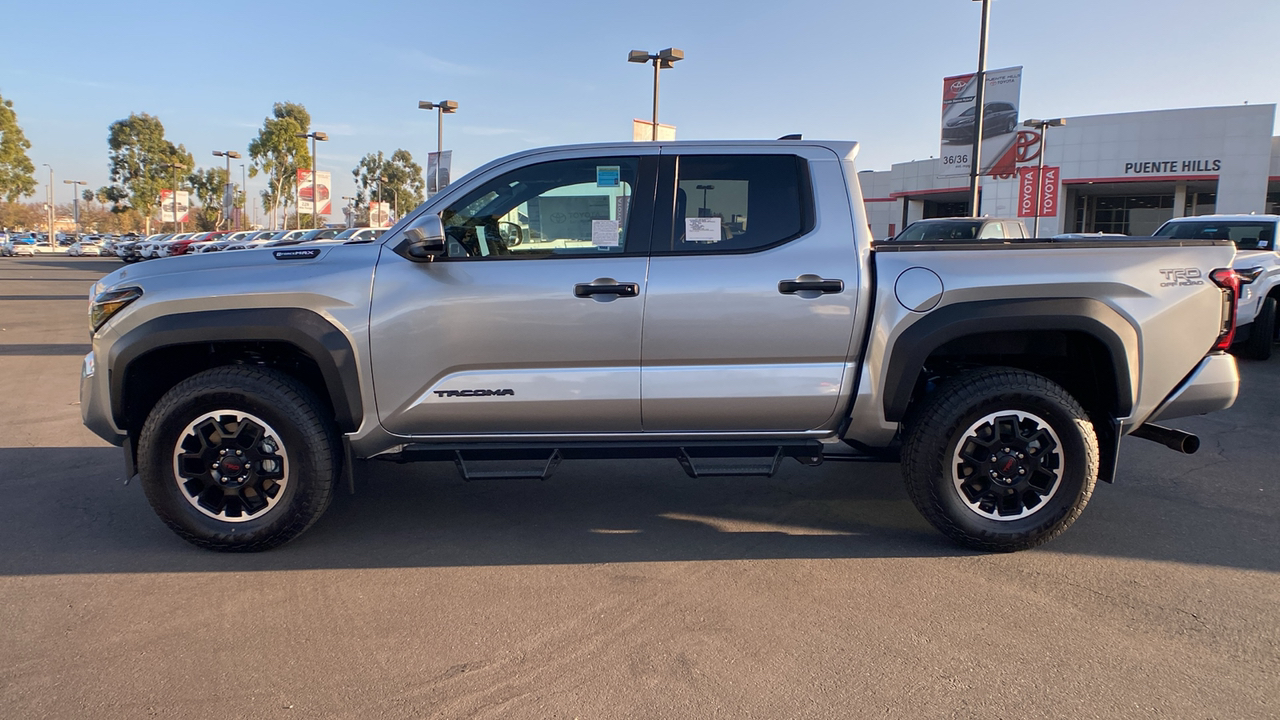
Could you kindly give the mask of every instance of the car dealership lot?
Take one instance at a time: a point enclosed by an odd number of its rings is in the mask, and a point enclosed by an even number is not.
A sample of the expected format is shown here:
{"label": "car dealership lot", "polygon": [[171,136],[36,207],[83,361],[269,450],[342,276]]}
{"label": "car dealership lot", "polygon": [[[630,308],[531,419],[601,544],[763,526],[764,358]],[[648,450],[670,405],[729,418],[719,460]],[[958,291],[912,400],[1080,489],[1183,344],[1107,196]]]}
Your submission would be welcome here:
{"label": "car dealership lot", "polygon": [[355,496],[343,492],[313,530],[286,548],[258,555],[223,555],[196,550],[169,532],[150,510],[136,482],[124,487],[122,455],[80,425],[76,379],[89,339],[85,316],[89,283],[122,265],[112,258],[0,258],[0,493],[0,704],[6,716],[21,717],[338,717],[1270,717],[1280,713],[1280,426],[1280,361],[1242,364],[1242,397],[1231,411],[1170,424],[1199,433],[1205,447],[1190,458],[1140,440],[1125,440],[1118,485],[1099,487],[1087,512],[1067,534],[1036,551],[988,556],[957,549],[929,527],[909,502],[893,465],[829,464],[814,472],[790,463],[778,477],[689,480],[673,461],[567,463],[547,482],[462,483],[450,465],[360,464]]}

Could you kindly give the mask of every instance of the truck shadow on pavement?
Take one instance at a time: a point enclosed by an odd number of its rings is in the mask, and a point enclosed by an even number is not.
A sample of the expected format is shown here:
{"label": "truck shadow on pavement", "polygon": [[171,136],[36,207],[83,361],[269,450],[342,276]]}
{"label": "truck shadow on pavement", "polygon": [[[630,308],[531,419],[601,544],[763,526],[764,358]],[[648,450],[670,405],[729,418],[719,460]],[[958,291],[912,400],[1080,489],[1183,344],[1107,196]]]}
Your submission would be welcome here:
{"label": "truck shadow on pavement", "polygon": [[[124,486],[118,448],[0,448],[0,488],[7,500],[0,509],[0,575],[138,572],[209,572],[341,568],[441,567],[816,558],[964,557],[976,555],[950,543],[922,520],[903,491],[896,466],[829,463],[815,470],[789,464],[776,478],[688,479],[672,461],[566,463],[550,480],[462,482],[448,463],[400,465],[378,462],[357,463],[357,494],[341,489],[325,516],[299,540],[270,552],[246,555],[212,553],[192,547],[170,532],[153,514],[137,482]],[[1040,551],[1133,558],[1279,571],[1276,513],[1263,506],[1245,510],[1169,493],[1140,481],[1100,487],[1079,523]],[[1141,447],[1125,465],[1147,463]]]}

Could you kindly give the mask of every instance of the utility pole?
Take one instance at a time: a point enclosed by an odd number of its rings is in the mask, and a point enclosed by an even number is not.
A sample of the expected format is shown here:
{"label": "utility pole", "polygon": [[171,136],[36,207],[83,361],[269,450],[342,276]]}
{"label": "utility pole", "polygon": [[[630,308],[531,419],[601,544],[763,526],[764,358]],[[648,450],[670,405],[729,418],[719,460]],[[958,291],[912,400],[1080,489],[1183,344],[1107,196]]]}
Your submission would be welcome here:
{"label": "utility pole", "polygon": [[44,166],[49,168],[48,201],[48,211],[47,215],[48,225],[48,242],[51,250],[56,250],[56,241],[55,224],[56,216],[54,176],[54,169],[47,163],[43,163]]}
{"label": "utility pole", "polygon": [[980,217],[979,198],[979,181],[981,170],[981,145],[984,128],[985,103],[986,65],[989,23],[990,0],[973,0],[982,2],[979,57],[977,73],[975,77],[976,90],[975,95],[975,109],[974,136],[971,155],[970,180],[970,204],[972,217]]}

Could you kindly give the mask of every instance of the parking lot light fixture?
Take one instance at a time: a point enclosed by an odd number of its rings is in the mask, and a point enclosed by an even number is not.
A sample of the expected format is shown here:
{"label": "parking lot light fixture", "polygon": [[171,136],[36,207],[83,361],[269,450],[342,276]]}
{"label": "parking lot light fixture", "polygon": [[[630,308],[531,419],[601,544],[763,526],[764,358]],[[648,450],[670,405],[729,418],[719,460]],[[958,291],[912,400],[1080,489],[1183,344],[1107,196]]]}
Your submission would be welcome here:
{"label": "parking lot light fixture", "polygon": [[229,151],[212,151],[213,157],[226,157],[226,174],[224,186],[224,220],[229,221],[231,208],[226,208],[228,198],[231,198],[231,205],[234,206],[234,200],[231,196],[230,167],[231,159],[237,159],[241,158],[241,154],[235,151],[227,150]]}
{"label": "parking lot light fixture", "polygon": [[317,160],[316,141],[328,141],[327,133],[319,131],[308,133],[297,133],[296,137],[312,139],[312,165],[311,169],[312,191],[312,209],[313,229],[319,227],[318,221],[320,206],[319,198],[317,192],[317,183],[316,172]]}
{"label": "parking lot light fixture", "polygon": [[459,106],[456,101],[446,100],[438,102],[419,101],[418,106],[421,110],[437,110],[438,131],[437,155],[435,169],[433,174],[434,194],[439,193],[442,189],[440,185],[440,171],[442,163],[443,139],[442,118],[443,114],[451,114],[456,112]]}
{"label": "parking lot light fixture", "polygon": [[1036,199],[1035,214],[1033,220],[1033,238],[1038,236],[1038,224],[1042,207],[1043,171],[1046,147],[1047,127],[1059,127],[1066,124],[1066,118],[1056,118],[1047,120],[1037,119],[1028,119],[1023,122],[1024,126],[1038,129],[1040,133],[1040,141],[1038,153],[1038,165],[1036,179]]}
{"label": "parking lot light fixture", "polygon": [[87,182],[75,180],[63,180],[64,184],[69,184],[73,185],[73,211],[77,237],[77,241],[81,230],[80,223],[80,217],[78,207],[78,202],[80,194],[78,188],[79,185],[87,185]]}
{"label": "parking lot light fixture", "polygon": [[171,170],[173,177],[172,193],[171,200],[173,208],[174,225],[176,232],[182,232],[182,227],[179,221],[178,207],[177,203],[178,181],[178,171],[185,169],[185,165],[173,161],[162,166]]}
{"label": "parking lot light fixture", "polygon": [[675,62],[685,59],[683,51],[677,48],[668,48],[652,54],[642,50],[633,50],[629,52],[628,62],[644,64],[649,62],[653,63],[654,71],[651,140],[656,141],[657,136],[659,101],[659,77],[660,69],[667,69],[672,67]]}
{"label": "parking lot light fixture", "polygon": [[56,249],[56,236],[54,227],[56,216],[54,181],[54,171],[50,164],[46,163],[42,163],[42,165],[49,168],[48,203],[48,240],[51,250]]}

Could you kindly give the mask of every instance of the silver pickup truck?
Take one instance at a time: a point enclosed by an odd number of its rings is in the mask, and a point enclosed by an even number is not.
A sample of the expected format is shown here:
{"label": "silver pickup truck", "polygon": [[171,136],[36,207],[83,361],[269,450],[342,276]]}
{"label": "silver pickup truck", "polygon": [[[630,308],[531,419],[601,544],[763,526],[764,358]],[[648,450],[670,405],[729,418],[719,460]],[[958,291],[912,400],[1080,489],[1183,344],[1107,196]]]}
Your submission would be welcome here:
{"label": "silver pickup truck", "polygon": [[857,180],[855,142],[783,141],[581,145],[528,151],[489,163],[434,197],[376,241],[183,256],[121,269],[101,280],[91,292],[92,351],[84,360],[81,396],[84,423],[124,450],[130,478],[136,472],[157,514],[185,540],[214,550],[262,550],[293,539],[318,519],[359,460],[452,460],[465,478],[546,477],[563,459],[674,457],[691,476],[773,474],[788,457],[810,466],[833,460],[899,460],[912,501],[942,533],[969,547],[1001,552],[1032,547],[1062,533],[1080,514],[1099,480],[1112,481],[1121,438],[1128,433],[1194,452],[1196,437],[1152,423],[1230,407],[1239,381],[1230,345],[1239,283],[1229,239],[872,243]]}

